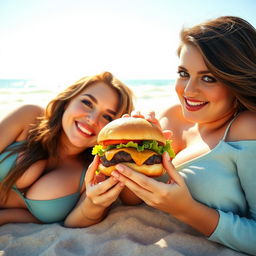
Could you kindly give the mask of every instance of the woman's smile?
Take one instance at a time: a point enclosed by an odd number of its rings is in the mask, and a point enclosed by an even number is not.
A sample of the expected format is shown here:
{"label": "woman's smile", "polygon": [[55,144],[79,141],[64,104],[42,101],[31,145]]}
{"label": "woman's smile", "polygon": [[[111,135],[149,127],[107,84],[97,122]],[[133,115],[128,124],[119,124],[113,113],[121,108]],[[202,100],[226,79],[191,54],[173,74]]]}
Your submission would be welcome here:
{"label": "woman's smile", "polygon": [[184,98],[185,106],[188,111],[196,111],[200,110],[205,106],[209,103],[206,101],[202,101],[193,99],[189,99],[185,97]]}
{"label": "woman's smile", "polygon": [[94,130],[94,129],[91,128],[88,124],[84,123],[83,123],[76,121],[75,124],[76,122],[76,126],[78,130],[83,136],[88,137],[95,136],[96,134]]}
{"label": "woman's smile", "polygon": [[228,88],[215,77],[208,68],[200,51],[194,46],[190,44],[184,44],[181,49],[178,70],[178,76],[176,80],[175,88],[183,109],[184,116],[188,121],[196,123],[210,123],[219,120],[221,116],[222,118],[230,114],[231,115],[235,112],[234,105],[234,97]]}
{"label": "woman's smile", "polygon": [[[115,90],[109,87],[103,82],[97,82],[87,87],[79,94],[70,101],[63,115],[62,122],[64,133],[68,140],[71,148],[78,147],[80,151],[82,147],[85,148],[93,146],[96,142],[97,136],[100,130],[115,117],[115,113],[117,112],[118,96]],[[106,97],[112,100],[105,101]]]}

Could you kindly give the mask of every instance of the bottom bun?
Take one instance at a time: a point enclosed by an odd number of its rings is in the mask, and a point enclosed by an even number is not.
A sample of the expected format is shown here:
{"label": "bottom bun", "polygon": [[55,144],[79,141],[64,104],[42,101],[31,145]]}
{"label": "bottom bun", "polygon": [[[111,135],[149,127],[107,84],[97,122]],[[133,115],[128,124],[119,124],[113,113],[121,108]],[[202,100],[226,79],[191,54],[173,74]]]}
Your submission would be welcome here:
{"label": "bottom bun", "polygon": [[[165,173],[165,169],[164,169],[162,164],[158,164],[148,165],[142,164],[144,165],[139,166],[134,163],[132,163],[122,162],[121,164],[125,165],[136,171],[144,174],[151,177],[157,177],[162,175]],[[110,176],[112,172],[112,171],[116,170],[116,169],[115,165],[108,167],[103,166],[105,165],[99,164],[98,169],[99,171],[107,176]]]}

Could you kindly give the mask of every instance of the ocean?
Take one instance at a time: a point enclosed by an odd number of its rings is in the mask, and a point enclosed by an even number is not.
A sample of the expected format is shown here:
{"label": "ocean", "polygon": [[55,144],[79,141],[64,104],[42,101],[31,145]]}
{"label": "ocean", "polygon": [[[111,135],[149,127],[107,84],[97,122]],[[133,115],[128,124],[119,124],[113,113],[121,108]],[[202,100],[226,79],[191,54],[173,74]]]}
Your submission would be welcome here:
{"label": "ocean", "polygon": [[[33,80],[25,79],[0,79],[0,119],[10,111],[23,104],[38,104],[44,106],[53,98],[66,87],[70,84],[51,83],[40,83]],[[122,81],[131,88],[136,96],[136,109],[140,109],[143,112],[154,110],[157,112],[170,105],[172,100],[175,100],[174,84],[174,80],[170,79],[131,79]]]}

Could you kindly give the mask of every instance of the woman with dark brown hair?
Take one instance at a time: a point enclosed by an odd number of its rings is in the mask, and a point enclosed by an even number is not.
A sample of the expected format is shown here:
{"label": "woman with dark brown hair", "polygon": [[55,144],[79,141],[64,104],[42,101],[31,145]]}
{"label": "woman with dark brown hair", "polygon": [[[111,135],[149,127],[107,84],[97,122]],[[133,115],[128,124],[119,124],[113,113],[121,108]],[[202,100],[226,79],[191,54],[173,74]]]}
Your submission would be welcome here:
{"label": "woman with dark brown hair", "polygon": [[[12,222],[37,222],[50,223],[64,221],[65,226],[77,226],[82,227],[94,223],[95,219],[102,218],[108,206],[119,196],[124,186],[112,178],[106,180],[94,187],[90,197],[86,197],[84,178],[87,169],[92,160],[91,147],[95,145],[98,133],[106,124],[126,113],[130,113],[133,108],[133,95],[130,89],[107,71],[98,75],[84,77],[67,88],[49,103],[45,110],[35,105],[25,105],[5,117],[0,123],[0,225]],[[99,203],[95,203],[94,197],[100,198]],[[95,163],[88,168],[97,168]],[[93,181],[89,180],[88,185]]]}
{"label": "woman with dark brown hair", "polygon": [[[181,31],[181,43],[178,49],[179,63],[175,88],[180,101],[178,105],[172,106],[163,112],[160,121],[162,129],[172,131],[172,143],[176,156],[171,163],[167,155],[164,156],[163,163],[170,177],[169,182],[165,184],[141,175],[122,165],[117,167],[118,171],[111,174],[123,183],[149,205],[162,210],[193,227],[211,240],[222,244],[233,249],[250,254],[256,255],[256,104],[256,29],[246,21],[238,17],[224,16]],[[151,115],[151,121],[157,123],[155,117]]]}

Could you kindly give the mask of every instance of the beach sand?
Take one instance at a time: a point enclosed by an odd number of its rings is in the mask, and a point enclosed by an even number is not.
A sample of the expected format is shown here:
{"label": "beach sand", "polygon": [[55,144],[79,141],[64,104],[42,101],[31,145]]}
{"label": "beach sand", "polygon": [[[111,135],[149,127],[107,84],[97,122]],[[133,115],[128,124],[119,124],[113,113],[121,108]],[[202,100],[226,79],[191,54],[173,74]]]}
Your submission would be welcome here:
{"label": "beach sand", "polygon": [[245,255],[213,242],[209,241],[193,230],[189,227],[179,222],[175,219],[164,213],[144,205],[138,206],[115,206],[101,223],[87,228],[78,228],[76,229],[66,228],[59,224],[8,224],[0,227],[0,255],[11,256],[36,256],[41,255],[46,256],[69,256],[73,255],[84,256],[151,256],[159,255],[164,256],[206,256],[240,256]]}

